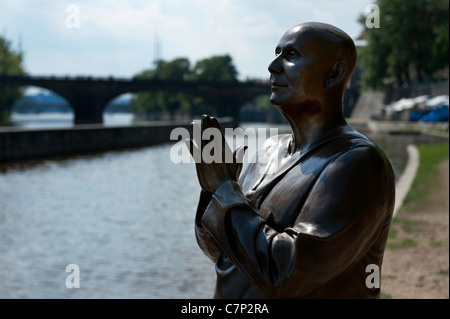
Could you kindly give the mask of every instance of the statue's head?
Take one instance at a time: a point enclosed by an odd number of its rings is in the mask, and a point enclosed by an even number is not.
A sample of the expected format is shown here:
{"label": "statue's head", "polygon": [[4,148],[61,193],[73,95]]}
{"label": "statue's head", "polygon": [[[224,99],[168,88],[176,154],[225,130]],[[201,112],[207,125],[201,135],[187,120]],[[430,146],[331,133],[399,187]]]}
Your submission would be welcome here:
{"label": "statue's head", "polygon": [[312,108],[326,104],[332,99],[339,101],[340,106],[348,83],[354,70],[356,62],[356,50],[353,40],[343,31],[329,24],[309,22],[297,25],[288,30],[282,37],[277,46],[275,52],[276,56],[268,68],[271,75],[272,91],[270,100],[272,104],[285,111],[298,109],[297,105]]}

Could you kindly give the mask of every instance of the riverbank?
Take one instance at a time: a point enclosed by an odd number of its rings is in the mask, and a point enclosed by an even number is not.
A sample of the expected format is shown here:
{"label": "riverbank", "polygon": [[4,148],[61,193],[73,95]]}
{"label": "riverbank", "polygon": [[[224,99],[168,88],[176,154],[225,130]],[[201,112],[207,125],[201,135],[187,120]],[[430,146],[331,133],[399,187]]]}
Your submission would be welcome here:
{"label": "riverbank", "polygon": [[382,270],[382,298],[391,299],[444,299],[449,298],[449,157],[449,147],[448,143],[419,145],[419,167],[413,183],[405,199],[404,204],[399,210],[397,215],[393,220],[386,249]]}
{"label": "riverbank", "polygon": [[[105,126],[101,124],[78,125],[70,128],[26,129],[11,127],[4,127],[0,128],[0,163],[5,162],[41,158],[45,158],[55,156],[63,156],[105,151],[150,146],[170,142],[171,132],[176,128],[184,128],[190,130],[190,121],[160,121],[156,122],[148,122],[137,125],[119,126]],[[221,126],[224,128],[229,127],[233,127],[234,123],[232,118],[221,118]],[[176,135],[176,140],[180,137]]]}
{"label": "riverbank", "polygon": [[396,121],[385,121],[351,118],[346,120],[352,127],[363,132],[384,132],[392,134],[409,134],[414,135],[425,134],[445,138],[449,138],[449,122],[428,122]]}

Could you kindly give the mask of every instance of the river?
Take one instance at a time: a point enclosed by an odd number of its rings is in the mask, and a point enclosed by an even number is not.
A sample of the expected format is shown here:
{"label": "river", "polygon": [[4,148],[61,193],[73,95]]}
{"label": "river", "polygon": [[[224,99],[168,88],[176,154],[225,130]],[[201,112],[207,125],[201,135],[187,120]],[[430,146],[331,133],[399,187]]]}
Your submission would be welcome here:
{"label": "river", "polygon": [[[200,188],[197,184],[194,163],[174,164],[169,158],[173,143],[146,148],[5,164],[0,165],[0,298],[212,298],[215,279],[214,265],[203,254],[197,246],[194,235],[194,216]],[[380,134],[369,136],[383,147],[391,160],[398,179],[406,162],[406,145],[419,141],[426,142],[431,140],[423,136],[392,136]],[[66,279],[73,274],[65,268],[72,263],[79,267],[79,288],[67,288]],[[242,127],[268,125],[248,124]]]}

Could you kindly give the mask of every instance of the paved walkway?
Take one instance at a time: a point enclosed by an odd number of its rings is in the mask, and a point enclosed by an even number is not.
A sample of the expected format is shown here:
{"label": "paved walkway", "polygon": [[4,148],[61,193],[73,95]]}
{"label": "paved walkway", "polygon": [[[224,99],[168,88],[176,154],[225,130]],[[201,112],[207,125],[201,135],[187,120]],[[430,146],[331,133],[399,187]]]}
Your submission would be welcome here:
{"label": "paved walkway", "polygon": [[408,156],[408,160],[405,168],[401,176],[396,184],[396,197],[394,213],[394,217],[396,216],[403,203],[404,199],[406,196],[414,180],[417,170],[419,166],[419,153],[417,147],[414,145],[408,145],[407,148]]}

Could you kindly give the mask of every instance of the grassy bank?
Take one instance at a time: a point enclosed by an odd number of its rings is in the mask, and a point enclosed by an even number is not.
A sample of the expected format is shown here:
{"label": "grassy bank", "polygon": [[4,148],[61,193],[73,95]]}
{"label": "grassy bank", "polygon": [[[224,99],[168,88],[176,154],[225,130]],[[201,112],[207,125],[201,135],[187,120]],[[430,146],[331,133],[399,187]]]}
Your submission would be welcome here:
{"label": "grassy bank", "polygon": [[[441,164],[449,158],[449,142],[418,145],[419,157],[419,167],[411,187],[399,212],[392,222],[386,249],[386,255],[390,258],[388,270],[384,278],[390,291],[395,290],[395,285],[403,285],[407,288],[411,279],[402,282],[403,275],[407,273],[412,278],[420,278],[411,285],[410,290],[419,290],[441,281],[439,276],[448,276],[448,262],[441,263],[438,269],[433,270],[434,277],[428,273],[417,274],[425,269],[431,269],[432,267],[421,267],[430,256],[425,257],[426,252],[435,257],[442,255],[442,249],[448,247],[448,229],[444,235],[441,228],[444,223],[439,222],[440,218],[448,219],[446,199],[448,195],[447,189],[443,194],[444,187],[443,182],[448,176],[443,176]],[[412,260],[412,262],[402,264],[405,268],[398,269],[394,266],[401,264],[403,260]],[[390,293],[382,293],[382,298],[391,298]],[[433,278],[432,283],[426,282],[427,278]],[[397,284],[390,284],[390,282],[397,282]]]}
{"label": "grassy bank", "polygon": [[[427,213],[429,208],[443,205],[444,199],[431,196],[442,186],[437,182],[440,178],[440,173],[438,167],[440,163],[449,157],[449,142],[433,144],[423,144],[417,146],[419,153],[419,166],[414,180],[401,208],[399,214],[392,220],[392,225],[386,248],[397,248],[415,246],[417,243],[413,235],[420,230],[424,222],[410,219],[407,215],[414,213]],[[404,236],[398,236],[399,228],[406,234],[410,234],[412,237]],[[408,214],[401,214],[407,210]]]}
{"label": "grassy bank", "polygon": [[431,194],[435,192],[441,185],[435,181],[439,179],[438,165],[444,160],[449,157],[449,142],[443,143],[418,145],[417,147],[419,151],[420,161],[419,167],[413,183],[410,190],[407,195],[404,202],[404,206],[414,210],[424,209],[431,204],[430,202]]}

